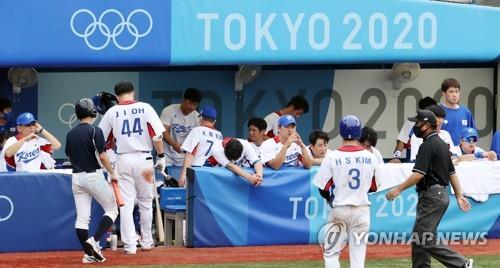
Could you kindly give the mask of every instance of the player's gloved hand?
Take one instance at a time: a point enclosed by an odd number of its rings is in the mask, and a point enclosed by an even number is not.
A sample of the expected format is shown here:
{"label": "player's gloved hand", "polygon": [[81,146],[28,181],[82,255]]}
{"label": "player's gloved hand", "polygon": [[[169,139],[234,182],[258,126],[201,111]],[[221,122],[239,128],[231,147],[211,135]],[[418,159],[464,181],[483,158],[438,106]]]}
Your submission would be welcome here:
{"label": "player's gloved hand", "polygon": [[163,171],[165,168],[165,157],[163,152],[162,154],[158,154],[157,156],[156,165],[155,163],[155,168]]}

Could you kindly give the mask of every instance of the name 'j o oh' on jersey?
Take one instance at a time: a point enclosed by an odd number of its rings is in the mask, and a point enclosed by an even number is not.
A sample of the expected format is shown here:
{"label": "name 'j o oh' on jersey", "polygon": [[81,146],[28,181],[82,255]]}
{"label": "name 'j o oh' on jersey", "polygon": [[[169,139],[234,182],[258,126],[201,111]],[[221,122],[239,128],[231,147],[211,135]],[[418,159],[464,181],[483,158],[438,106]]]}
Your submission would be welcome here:
{"label": "name 'j o oh' on jersey", "polygon": [[126,153],[151,151],[153,147],[152,138],[159,135],[165,131],[164,126],[153,108],[148,103],[129,101],[114,106],[107,111],[101,120],[99,126],[102,130],[105,137],[109,139],[113,137],[116,141],[116,147],[117,153]]}

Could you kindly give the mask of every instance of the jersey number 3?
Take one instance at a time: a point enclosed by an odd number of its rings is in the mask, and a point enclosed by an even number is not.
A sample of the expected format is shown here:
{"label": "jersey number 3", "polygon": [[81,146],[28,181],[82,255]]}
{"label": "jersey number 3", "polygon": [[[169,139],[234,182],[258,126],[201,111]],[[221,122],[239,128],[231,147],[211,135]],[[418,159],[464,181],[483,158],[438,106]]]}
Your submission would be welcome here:
{"label": "jersey number 3", "polygon": [[352,181],[349,181],[349,187],[354,190],[359,188],[360,186],[360,178],[359,180],[360,171],[357,169],[356,168],[349,170],[350,179],[351,177],[352,179]]}
{"label": "jersey number 3", "polygon": [[133,120],[133,124],[132,129],[131,131],[130,124],[130,123],[128,119],[123,121],[123,123],[121,133],[122,135],[126,135],[129,137],[130,137],[132,133],[138,133],[138,135],[142,135],[143,131],[143,127],[142,129],[140,118],[136,118]]}

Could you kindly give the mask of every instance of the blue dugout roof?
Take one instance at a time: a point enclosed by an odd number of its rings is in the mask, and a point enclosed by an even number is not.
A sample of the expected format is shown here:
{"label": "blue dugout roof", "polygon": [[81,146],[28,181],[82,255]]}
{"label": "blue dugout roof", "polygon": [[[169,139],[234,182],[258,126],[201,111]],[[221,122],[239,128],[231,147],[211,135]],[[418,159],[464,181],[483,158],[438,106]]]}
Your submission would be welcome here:
{"label": "blue dugout roof", "polygon": [[261,64],[279,64],[364,63],[412,61],[425,62],[487,62],[500,60],[500,8],[454,4],[433,1],[359,0],[272,0],[144,0],[140,1],[64,0],[41,1],[37,0],[0,1],[0,67],[23,66],[48,67],[151,66]]}

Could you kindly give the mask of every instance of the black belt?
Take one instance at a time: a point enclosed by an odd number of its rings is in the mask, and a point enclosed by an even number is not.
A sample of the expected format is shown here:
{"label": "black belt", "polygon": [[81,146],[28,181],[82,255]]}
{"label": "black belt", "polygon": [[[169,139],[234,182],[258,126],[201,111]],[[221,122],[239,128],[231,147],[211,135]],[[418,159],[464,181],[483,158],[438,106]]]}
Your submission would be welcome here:
{"label": "black belt", "polygon": [[93,169],[93,170],[77,171],[73,170],[73,173],[94,173],[101,170],[102,169]]}
{"label": "black belt", "polygon": [[426,185],[425,189],[424,187],[420,188],[417,188],[417,192],[419,193],[419,192],[431,189],[440,188],[445,188],[448,186],[444,185],[438,184],[435,184],[431,185]]}

